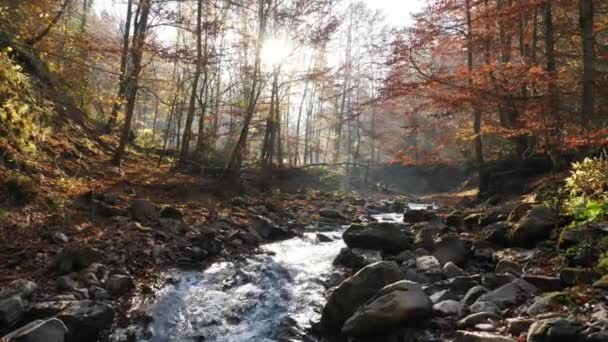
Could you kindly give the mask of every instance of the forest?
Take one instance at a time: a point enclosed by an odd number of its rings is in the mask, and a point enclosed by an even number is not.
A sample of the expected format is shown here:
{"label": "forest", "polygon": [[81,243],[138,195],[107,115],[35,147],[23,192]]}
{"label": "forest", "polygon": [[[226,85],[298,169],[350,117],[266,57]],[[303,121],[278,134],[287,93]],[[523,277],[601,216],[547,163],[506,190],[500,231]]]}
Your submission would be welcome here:
{"label": "forest", "polygon": [[608,11],[606,0],[0,0],[0,342],[170,341],[258,342],[404,342],[427,341],[482,342],[608,342]]}

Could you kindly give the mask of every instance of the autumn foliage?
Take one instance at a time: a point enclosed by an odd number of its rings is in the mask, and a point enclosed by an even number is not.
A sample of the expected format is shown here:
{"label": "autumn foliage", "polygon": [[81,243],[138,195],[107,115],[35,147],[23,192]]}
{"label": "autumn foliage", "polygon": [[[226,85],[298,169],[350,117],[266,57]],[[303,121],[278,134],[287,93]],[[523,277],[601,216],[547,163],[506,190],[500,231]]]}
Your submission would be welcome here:
{"label": "autumn foliage", "polygon": [[[606,71],[608,51],[604,42],[608,36],[606,11],[608,6],[601,1],[513,0],[428,0],[425,10],[417,15],[413,27],[403,31],[393,41],[389,75],[386,82],[386,96],[411,104],[403,111],[416,128],[408,131],[413,136],[431,128],[438,136],[426,141],[426,155],[420,156],[421,149],[410,144],[403,149],[397,161],[408,163],[417,160],[423,161],[441,156],[457,159],[474,159],[474,149],[471,144],[479,135],[483,144],[483,160],[510,156],[525,157],[535,153],[556,153],[560,150],[593,145],[605,145],[608,137],[604,124],[607,111],[606,90],[608,81]],[[592,41],[591,50],[582,48],[585,39]],[[480,117],[479,130],[475,129],[475,112]],[[585,2],[592,3],[591,12],[583,7]],[[590,34],[585,28],[590,21],[593,29]],[[445,149],[462,146],[456,153]],[[472,63],[467,65],[468,52]],[[419,154],[413,159],[413,150]],[[467,22],[467,11],[471,18]]]}

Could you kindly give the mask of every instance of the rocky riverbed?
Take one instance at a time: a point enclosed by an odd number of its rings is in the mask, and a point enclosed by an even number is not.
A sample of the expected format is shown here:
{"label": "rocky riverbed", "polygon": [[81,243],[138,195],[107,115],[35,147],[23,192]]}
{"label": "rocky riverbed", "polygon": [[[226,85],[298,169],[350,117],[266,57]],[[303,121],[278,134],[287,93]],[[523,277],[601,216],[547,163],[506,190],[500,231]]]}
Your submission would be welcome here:
{"label": "rocky riverbed", "polygon": [[[251,198],[236,198],[218,206],[201,222],[192,219],[180,208],[160,206],[141,199],[126,205],[94,196],[89,203],[99,214],[110,218],[117,228],[126,229],[140,238],[140,244],[131,251],[72,244],[68,234],[52,236],[57,246],[48,261],[50,279],[17,279],[5,285],[0,293],[0,325],[7,341],[159,341],[527,341],[532,342],[575,341],[587,342],[608,341],[607,279],[593,270],[580,267],[563,267],[554,230],[564,224],[563,219],[540,205],[516,202],[495,206],[468,207],[458,211],[448,207],[408,206],[405,200],[378,201],[348,197],[334,198],[318,195],[277,195],[273,201]],[[158,271],[141,273],[140,265],[152,265]]]}

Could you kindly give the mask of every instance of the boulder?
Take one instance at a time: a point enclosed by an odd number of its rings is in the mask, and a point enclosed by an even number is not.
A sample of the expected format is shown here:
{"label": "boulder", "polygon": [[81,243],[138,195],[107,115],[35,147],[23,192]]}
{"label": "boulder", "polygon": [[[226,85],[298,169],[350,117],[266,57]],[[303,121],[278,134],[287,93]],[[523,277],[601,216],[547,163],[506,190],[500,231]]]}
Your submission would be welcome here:
{"label": "boulder", "polygon": [[452,278],[465,275],[465,273],[462,269],[452,262],[451,261],[446,263],[443,267],[443,271],[447,279],[448,278]]}
{"label": "boulder", "polygon": [[486,332],[457,331],[456,338],[453,342],[515,342],[517,341],[509,337],[503,336],[498,335]]}
{"label": "boulder", "polygon": [[516,279],[511,282],[481,296],[476,302],[489,302],[495,304],[501,308],[508,308],[522,303],[536,294],[538,290],[532,285],[520,279]]}
{"label": "boulder", "polygon": [[482,278],[482,285],[491,290],[494,290],[513,281],[517,279],[517,277],[511,273],[485,273]]}
{"label": "boulder", "polygon": [[403,221],[407,223],[414,223],[421,222],[430,221],[437,217],[433,211],[425,209],[411,209],[407,208],[404,213]]}
{"label": "boulder", "polygon": [[101,251],[90,247],[72,247],[70,248],[65,248],[58,257],[54,260],[53,265],[58,271],[64,274],[74,271],[80,271],[93,263],[98,261],[102,258],[103,254]]}
{"label": "boulder", "polygon": [[527,335],[527,342],[582,342],[583,340],[581,332],[583,328],[578,323],[562,318],[554,318],[550,319],[542,320],[532,324]]}
{"label": "boulder", "polygon": [[105,288],[110,295],[119,296],[129,291],[133,286],[133,279],[131,276],[119,274],[115,274],[110,276],[105,284]]}
{"label": "boulder", "polygon": [[574,286],[580,284],[591,285],[601,277],[599,273],[591,270],[576,268],[564,268],[559,272],[559,277],[562,282],[568,286]]}
{"label": "boulder", "polygon": [[130,213],[134,220],[141,221],[150,220],[158,218],[157,208],[156,204],[148,200],[140,199],[135,199],[132,203],[129,209]]}
{"label": "boulder", "polygon": [[464,243],[457,234],[448,234],[443,236],[435,245],[435,249],[433,253],[442,266],[449,262],[452,262],[458,265],[463,263],[466,259],[467,255],[467,249]]}
{"label": "boulder", "polygon": [[14,296],[18,296],[25,299],[29,298],[35,293],[39,286],[34,282],[24,279],[17,279],[0,288],[0,300],[2,300]]}
{"label": "boulder", "polygon": [[265,239],[273,241],[286,239],[294,236],[293,234],[285,229],[279,226],[269,218],[261,215],[255,215],[254,218],[254,222],[252,227],[255,232],[260,236]]}
{"label": "boulder", "polygon": [[416,261],[416,266],[419,271],[425,272],[436,273],[440,273],[442,272],[440,264],[438,260],[433,256],[428,255],[430,256],[422,256],[417,258]]}
{"label": "boulder", "polygon": [[510,318],[506,319],[507,327],[507,331],[511,334],[515,336],[519,336],[523,333],[527,333],[531,325],[537,320],[528,318],[517,317],[515,318]]}
{"label": "boulder", "polygon": [[103,332],[111,327],[113,322],[115,313],[113,307],[108,304],[100,302],[95,302],[88,300],[84,300],[70,303],[67,307],[58,313],[57,318],[64,322],[68,329],[67,341],[77,342],[82,341],[93,341],[104,335]]}
{"label": "boulder", "polygon": [[442,290],[432,294],[430,298],[433,304],[449,300],[457,300],[458,296],[450,290],[448,289],[446,290]]}
{"label": "boulder", "polygon": [[510,244],[510,240],[509,233],[511,229],[511,224],[502,221],[493,223],[483,228],[479,235],[482,240],[496,244],[502,246],[507,246]]}
{"label": "boulder", "polygon": [[448,226],[455,227],[459,227],[463,225],[464,221],[464,217],[462,212],[457,211],[453,212],[444,218],[444,223]]}
{"label": "boulder", "polygon": [[331,237],[325,234],[319,233],[318,234],[317,232],[316,237],[318,241],[323,243],[327,242],[331,242],[334,240]]}
{"label": "boulder", "polygon": [[530,275],[523,275],[522,279],[538,288],[541,292],[560,291],[564,288],[564,284],[559,278],[555,277],[546,276]]}
{"label": "boulder", "polygon": [[526,314],[530,316],[535,316],[554,311],[557,307],[561,307],[570,300],[568,294],[563,292],[554,292],[545,294],[534,299],[534,301],[526,310]]}
{"label": "boulder", "polygon": [[343,234],[343,238],[348,247],[353,248],[359,248],[373,250],[378,250],[389,253],[398,253],[404,250],[411,248],[413,240],[412,234],[407,230],[405,225],[395,223],[383,222],[374,222],[366,224],[352,224]]}
{"label": "boulder", "polygon": [[464,305],[469,306],[476,302],[481,296],[489,292],[489,290],[484,287],[480,285],[477,285],[468,290],[467,292],[461,301]]}
{"label": "boulder", "polygon": [[480,285],[481,276],[477,275],[473,275],[471,276],[461,276],[453,278],[448,279],[447,284],[449,288],[460,295],[466,294],[468,290],[475,286]]}
{"label": "boulder", "polygon": [[356,311],[352,317],[347,320],[342,329],[343,333],[348,336],[370,336],[379,335],[385,333],[390,329],[399,326],[404,323],[415,322],[428,317],[432,311],[432,304],[429,298],[424,292],[418,284],[412,283],[400,282],[397,284],[389,285],[378,293],[373,299]]}
{"label": "boulder", "polygon": [[319,210],[319,216],[323,218],[340,222],[348,222],[349,218],[341,211],[336,209],[323,208]]}
{"label": "boulder", "polygon": [[351,249],[347,247],[343,247],[340,251],[334,260],[333,263],[334,266],[340,266],[348,268],[355,270],[358,270],[371,263],[382,260],[380,259],[382,258],[372,257],[371,253],[366,253],[360,249]]}
{"label": "boulder", "polygon": [[588,241],[600,241],[604,237],[608,236],[608,231],[605,227],[593,226],[580,226],[578,227],[568,227],[561,230],[560,235],[558,241],[558,246],[561,248],[566,249],[570,247],[575,246]]}
{"label": "boulder", "polygon": [[1,341],[12,342],[64,342],[68,331],[66,326],[62,321],[56,318],[52,318],[47,320],[36,320],[16,330],[1,338],[0,339]]}
{"label": "boulder", "polygon": [[535,246],[538,242],[549,238],[551,232],[558,223],[558,217],[550,208],[539,206],[531,209],[527,213],[515,226],[511,233],[511,240],[514,246],[529,247]]}
{"label": "boulder", "polygon": [[12,325],[18,321],[22,318],[25,312],[26,304],[24,300],[18,295],[13,296],[0,301],[0,327],[7,327]]}
{"label": "boulder", "polygon": [[384,287],[394,283],[401,279],[402,275],[396,263],[383,261],[366,266],[354,275],[343,282],[331,293],[323,310],[321,320],[321,326],[327,331],[339,331],[347,320],[353,315],[358,308]]}
{"label": "boulder", "polygon": [[462,304],[455,300],[447,300],[439,302],[433,305],[433,312],[440,316],[459,316],[462,311]]}

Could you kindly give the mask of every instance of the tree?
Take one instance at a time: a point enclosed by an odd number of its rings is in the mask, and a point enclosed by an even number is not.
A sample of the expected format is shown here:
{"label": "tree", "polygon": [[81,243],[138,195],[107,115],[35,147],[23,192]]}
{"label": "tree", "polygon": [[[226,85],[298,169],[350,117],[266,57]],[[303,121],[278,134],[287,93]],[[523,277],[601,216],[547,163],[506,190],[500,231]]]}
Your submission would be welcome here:
{"label": "tree", "polygon": [[125,122],[120,137],[119,145],[114,155],[113,162],[116,165],[120,165],[125,152],[126,147],[130,139],[131,132],[131,128],[139,85],[139,78],[142,68],[142,59],[144,51],[144,47],[148,31],[148,22],[151,9],[151,0],[141,0],[137,9],[137,13],[134,24],[134,31],[132,43],[131,60],[131,65],[130,70],[126,78],[126,113]]}
{"label": "tree", "polygon": [[583,124],[588,128],[589,120],[594,118],[594,67],[595,61],[594,34],[593,30],[594,22],[594,11],[593,0],[579,0],[579,8],[580,24],[583,58],[583,71],[582,80],[583,88],[581,112],[581,119]]}

